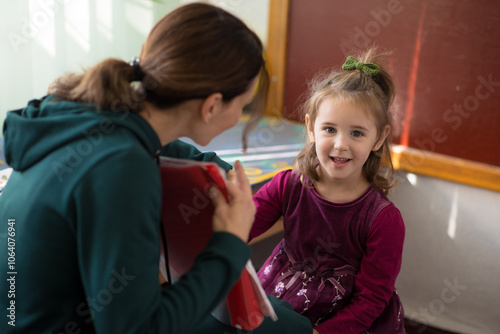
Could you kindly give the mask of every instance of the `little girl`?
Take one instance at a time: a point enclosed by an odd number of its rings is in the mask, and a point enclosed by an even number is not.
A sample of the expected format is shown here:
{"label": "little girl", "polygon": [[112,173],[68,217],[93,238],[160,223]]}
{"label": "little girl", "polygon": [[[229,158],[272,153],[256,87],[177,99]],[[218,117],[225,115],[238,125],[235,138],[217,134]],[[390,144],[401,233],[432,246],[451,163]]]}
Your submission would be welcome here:
{"label": "little girl", "polygon": [[249,238],[254,238],[269,229],[281,216],[284,220],[284,237],[264,264],[258,274],[266,293],[288,301],[296,312],[308,317],[318,333],[379,333],[383,334],[404,333],[403,308],[395,288],[396,278],[400,270],[405,229],[400,212],[385,196],[393,185],[391,178],[393,170],[389,148],[391,127],[389,108],[394,98],[394,84],[388,73],[373,62],[377,57],[373,48],[357,58],[349,56],[342,67],[343,71],[336,71],[324,78],[318,78],[304,107],[308,141],[294,162],[294,169],[279,173],[253,196],[258,212]]}

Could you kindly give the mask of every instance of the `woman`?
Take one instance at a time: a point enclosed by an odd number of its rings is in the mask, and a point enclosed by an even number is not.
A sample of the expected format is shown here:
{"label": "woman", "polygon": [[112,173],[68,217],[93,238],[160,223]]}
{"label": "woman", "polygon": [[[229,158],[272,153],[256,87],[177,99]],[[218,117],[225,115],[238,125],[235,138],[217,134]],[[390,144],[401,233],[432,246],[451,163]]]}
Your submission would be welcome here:
{"label": "woman", "polygon": [[[1,333],[191,333],[232,331],[209,317],[210,312],[225,296],[238,277],[251,253],[246,243],[255,211],[248,182],[239,163],[235,164],[236,177],[228,186],[231,199],[228,205],[217,191],[211,195],[216,208],[213,219],[214,235],[190,271],[176,284],[162,289],[158,282],[160,208],[161,192],[157,158],[161,151],[183,157],[199,153],[175,140],[181,137],[189,137],[203,146],[217,135],[236,124],[245,105],[252,101],[254,90],[260,80],[259,102],[267,85],[260,40],[240,20],[220,9],[205,4],[192,4],[177,9],[158,22],[145,41],[140,57],[132,66],[120,60],[107,59],[79,75],[71,74],[56,80],[45,98],[30,101],[26,108],[9,113],[4,124],[5,153],[8,164],[15,169],[0,199],[0,219],[11,224],[1,224],[0,241],[13,241],[13,248],[0,250],[4,272],[13,272],[14,282],[1,279],[1,305],[15,305],[3,317]],[[278,305],[277,312],[282,319],[274,324],[266,321],[255,333],[268,331],[294,333],[313,332],[307,320],[291,312],[286,305]],[[14,253],[16,260],[5,267]]]}

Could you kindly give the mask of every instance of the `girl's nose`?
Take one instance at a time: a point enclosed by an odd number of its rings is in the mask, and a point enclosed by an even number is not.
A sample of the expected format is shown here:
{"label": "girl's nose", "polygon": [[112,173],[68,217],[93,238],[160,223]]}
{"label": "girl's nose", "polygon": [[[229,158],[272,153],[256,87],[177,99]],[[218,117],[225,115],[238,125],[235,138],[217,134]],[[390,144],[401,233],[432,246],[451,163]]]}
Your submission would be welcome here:
{"label": "girl's nose", "polygon": [[334,147],[335,149],[341,151],[345,151],[349,149],[348,140],[343,135],[339,135],[335,137]]}

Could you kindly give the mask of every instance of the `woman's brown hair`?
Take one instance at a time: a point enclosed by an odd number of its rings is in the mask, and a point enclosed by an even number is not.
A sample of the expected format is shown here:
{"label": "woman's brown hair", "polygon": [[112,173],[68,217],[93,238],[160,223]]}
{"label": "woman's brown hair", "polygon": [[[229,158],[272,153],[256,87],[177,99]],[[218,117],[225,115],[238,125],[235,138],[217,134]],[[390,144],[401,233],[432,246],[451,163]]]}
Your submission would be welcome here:
{"label": "woman's brown hair", "polygon": [[[310,86],[308,99],[303,105],[303,114],[309,114],[309,127],[313,130],[320,104],[326,99],[333,98],[343,102],[351,103],[369,112],[377,128],[378,136],[382,135],[387,125],[392,129],[392,118],[390,112],[390,107],[394,99],[395,87],[392,79],[388,72],[379,64],[381,58],[390,53],[378,54],[376,48],[370,48],[365,52],[354,56],[358,61],[364,63],[376,63],[381,69],[377,75],[371,76],[359,70],[348,71],[340,70],[335,70],[326,74],[321,73],[314,78]],[[393,178],[394,170],[390,153],[390,145],[391,133],[389,133],[379,150],[371,152],[362,169],[364,177],[377,189],[387,194],[394,185]],[[308,177],[313,184],[320,179],[316,167],[318,163],[315,145],[307,136],[306,144],[294,161],[294,168],[300,172],[302,183],[307,186],[303,176]]]}
{"label": "woman's brown hair", "polygon": [[[146,101],[160,108],[167,108],[189,99],[204,98],[215,92],[222,93],[224,102],[228,102],[247,90],[252,80],[260,74],[258,90],[252,106],[252,119],[248,122],[243,134],[243,142],[245,147],[248,132],[257,122],[263,110],[267,96],[268,76],[263,58],[263,48],[258,36],[239,19],[222,9],[208,4],[194,3],[178,8],[165,16],[154,26],[143,45],[136,69],[125,61],[111,58],[104,60],[81,74],[68,74],[56,80],[49,89],[49,93],[56,95],[66,100],[94,104],[100,109],[116,111],[125,110],[136,112],[142,110],[142,102]],[[139,87],[130,84],[140,78]]]}

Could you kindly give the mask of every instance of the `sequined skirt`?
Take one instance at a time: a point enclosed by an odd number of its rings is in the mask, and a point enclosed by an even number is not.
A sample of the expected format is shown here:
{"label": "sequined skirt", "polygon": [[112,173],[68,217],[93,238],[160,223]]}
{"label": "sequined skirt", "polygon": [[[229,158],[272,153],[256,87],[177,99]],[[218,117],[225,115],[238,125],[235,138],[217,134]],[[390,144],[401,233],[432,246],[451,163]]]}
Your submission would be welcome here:
{"label": "sequined skirt", "polygon": [[309,318],[312,324],[317,325],[348,303],[353,291],[355,277],[357,272],[356,268],[348,265],[337,268],[322,268],[313,263],[302,262],[290,260],[284,247],[283,241],[281,241],[259,271],[258,276],[266,293],[289,302],[295,311]]}
{"label": "sequined skirt", "polygon": [[[289,302],[296,312],[308,318],[315,327],[332,316],[339,310],[348,305],[354,290],[355,281],[357,270],[354,266],[346,265],[336,268],[319,264],[313,261],[305,262],[295,261],[288,256],[283,239],[274,250],[272,254],[266,261],[258,272],[258,276],[266,293]],[[402,304],[395,289],[393,295],[386,308],[367,331],[363,332],[369,334],[381,334],[404,333],[404,314]]]}

